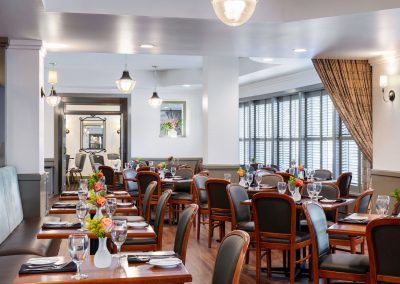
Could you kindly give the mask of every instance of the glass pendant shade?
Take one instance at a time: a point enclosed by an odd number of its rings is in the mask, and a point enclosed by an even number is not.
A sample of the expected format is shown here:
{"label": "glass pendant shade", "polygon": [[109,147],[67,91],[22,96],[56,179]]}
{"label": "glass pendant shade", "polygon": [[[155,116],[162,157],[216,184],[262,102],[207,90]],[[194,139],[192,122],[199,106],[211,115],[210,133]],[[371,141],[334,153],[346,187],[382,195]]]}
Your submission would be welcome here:
{"label": "glass pendant shade", "polygon": [[153,92],[153,94],[151,98],[149,98],[149,101],[148,101],[151,106],[155,108],[158,107],[160,107],[162,103],[162,99],[158,96],[157,92]]}
{"label": "glass pendant shade", "polygon": [[52,88],[50,92],[50,95],[45,98],[48,105],[53,107],[57,106],[60,102],[61,101],[61,97],[59,97],[53,87]]}
{"label": "glass pendant shade", "polygon": [[122,75],[120,79],[116,81],[117,86],[118,88],[121,92],[126,94],[131,93],[134,88],[136,84],[136,81],[132,80],[132,79],[130,76],[129,71],[125,70],[124,70]]}
{"label": "glass pendant shade", "polygon": [[232,26],[238,26],[243,24],[249,20],[253,14],[258,0],[212,0],[213,9],[217,16],[221,21],[227,25]]}

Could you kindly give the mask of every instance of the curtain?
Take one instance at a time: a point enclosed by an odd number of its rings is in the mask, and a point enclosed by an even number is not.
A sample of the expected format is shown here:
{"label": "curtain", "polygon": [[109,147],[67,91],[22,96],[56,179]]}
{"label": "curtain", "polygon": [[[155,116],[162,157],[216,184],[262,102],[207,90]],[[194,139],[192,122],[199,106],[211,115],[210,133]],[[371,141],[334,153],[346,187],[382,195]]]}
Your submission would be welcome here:
{"label": "curtain", "polygon": [[339,114],[366,159],[372,164],[373,146],[372,121],[372,69],[367,60],[352,60],[330,59],[313,59],[313,63],[320,78]]}

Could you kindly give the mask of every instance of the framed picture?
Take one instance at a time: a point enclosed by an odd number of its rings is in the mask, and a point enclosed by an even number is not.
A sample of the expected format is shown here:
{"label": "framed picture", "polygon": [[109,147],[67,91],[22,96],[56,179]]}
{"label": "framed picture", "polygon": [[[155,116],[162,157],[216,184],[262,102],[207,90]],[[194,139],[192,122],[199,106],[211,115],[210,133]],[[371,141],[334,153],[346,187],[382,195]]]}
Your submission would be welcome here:
{"label": "framed picture", "polygon": [[170,137],[174,138],[179,137],[185,137],[186,133],[186,101],[163,101],[160,110],[160,137]]}

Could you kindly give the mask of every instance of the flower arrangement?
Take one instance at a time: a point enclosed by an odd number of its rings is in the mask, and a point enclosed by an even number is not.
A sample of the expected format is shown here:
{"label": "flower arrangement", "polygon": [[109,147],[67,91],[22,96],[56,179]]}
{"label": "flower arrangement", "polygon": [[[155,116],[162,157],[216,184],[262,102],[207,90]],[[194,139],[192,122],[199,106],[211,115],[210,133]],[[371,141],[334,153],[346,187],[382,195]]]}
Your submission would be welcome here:
{"label": "flower arrangement", "polygon": [[105,191],[103,190],[96,193],[96,191],[94,190],[90,190],[88,196],[87,203],[98,207],[101,207],[105,205],[107,201],[105,197]]}
{"label": "flower arrangement", "polygon": [[289,185],[296,187],[302,187],[304,184],[302,180],[300,179],[294,178],[296,177],[291,176],[288,183],[289,183]]}
{"label": "flower arrangement", "polygon": [[304,167],[300,164],[298,167],[298,171],[303,171],[304,169]]}
{"label": "flower arrangement", "polygon": [[241,167],[237,170],[237,173],[239,177],[243,177],[246,173],[246,170]]}
{"label": "flower arrangement", "polygon": [[90,189],[94,189],[94,185],[99,182],[100,182],[100,181],[104,176],[101,170],[100,171],[96,171],[93,173],[91,175],[88,182],[89,188]]}
{"label": "flower arrangement", "polygon": [[392,193],[391,191],[390,195],[391,197],[395,199],[396,199],[397,202],[400,202],[400,188],[395,189]]}
{"label": "flower arrangement", "polygon": [[93,233],[99,238],[103,238],[107,235],[106,234],[110,232],[114,225],[112,219],[104,217],[100,217],[102,218],[92,218],[94,219],[88,218],[86,220],[86,229],[92,233]]}
{"label": "flower arrangement", "polygon": [[168,169],[167,168],[167,163],[163,162],[161,162],[157,164],[157,169],[162,170]]}
{"label": "flower arrangement", "polygon": [[169,119],[162,123],[161,124],[161,129],[167,132],[169,130],[175,130],[181,126],[182,122],[182,121],[176,118],[169,118]]}

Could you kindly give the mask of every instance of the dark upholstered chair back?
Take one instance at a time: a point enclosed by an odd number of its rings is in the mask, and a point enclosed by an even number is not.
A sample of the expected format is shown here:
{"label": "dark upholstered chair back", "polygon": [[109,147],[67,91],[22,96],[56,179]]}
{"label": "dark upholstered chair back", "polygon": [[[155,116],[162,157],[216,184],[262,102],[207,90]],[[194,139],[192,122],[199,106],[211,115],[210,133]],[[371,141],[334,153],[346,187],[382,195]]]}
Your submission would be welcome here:
{"label": "dark upholstered chair back", "polygon": [[162,238],[162,235],[164,220],[165,213],[168,201],[171,195],[172,191],[170,190],[165,190],[159,199],[157,204],[155,217],[154,224],[154,231],[156,232],[158,241],[160,241],[159,238]]}
{"label": "dark upholstered chair back", "polygon": [[178,168],[176,172],[176,176],[180,176],[184,179],[192,179],[193,177],[193,170],[190,168]]}
{"label": "dark upholstered chair back", "polygon": [[194,177],[194,183],[197,191],[199,202],[199,203],[203,204],[207,203],[207,195],[205,189],[205,184],[208,179],[209,179],[208,176],[201,175],[197,175],[195,176]]}
{"label": "dark upholstered chair back", "polygon": [[114,187],[115,183],[115,174],[113,168],[112,168],[108,166],[100,166],[99,169],[100,172],[101,170],[105,178],[105,184],[108,186]]}
{"label": "dark upholstered chair back", "polygon": [[241,202],[248,199],[248,195],[246,191],[242,186],[238,185],[234,185],[230,184],[232,185],[228,185],[228,195],[230,200],[232,216],[233,218],[233,222],[237,223],[242,222],[247,222],[251,221],[251,217],[250,206],[242,205]]}
{"label": "dark upholstered chair back", "polygon": [[352,178],[352,173],[350,172],[345,172],[347,173],[342,173],[338,178],[336,184],[338,186],[340,193],[340,197],[347,197],[349,194]]}
{"label": "dark upholstered chair back", "polygon": [[125,188],[128,192],[137,191],[138,189],[138,187],[137,182],[133,181],[136,177],[137,174],[135,170],[131,169],[126,169],[124,170],[123,171],[123,176],[125,184]]}
{"label": "dark upholstered chair back", "polygon": [[174,252],[178,254],[181,258],[181,259],[185,264],[186,252],[189,238],[191,229],[197,213],[199,206],[195,204],[192,204],[184,210],[180,216],[178,223],[175,237],[174,248]]}
{"label": "dark upholstered chair back", "polygon": [[159,175],[157,173],[144,171],[145,172],[137,172],[137,176],[136,177],[138,181],[138,185],[139,191],[140,194],[144,195],[148,185],[149,185],[150,182],[155,181],[156,181],[158,185],[157,186],[158,188],[156,192],[154,192],[154,195],[158,196],[161,194],[160,189],[160,183],[161,183]]}
{"label": "dark upholstered chair back", "polygon": [[151,181],[147,187],[144,197],[143,202],[143,217],[145,218],[146,222],[150,222],[150,202],[155,190],[156,190],[157,186],[157,182],[155,181]]}
{"label": "dark upholstered chair back", "polygon": [[283,177],[281,175],[275,174],[264,174],[262,177],[261,184],[265,184],[271,186],[277,187],[278,182],[282,182],[283,181]]}
{"label": "dark upholstered chair back", "polygon": [[228,195],[227,190],[227,186],[229,183],[228,181],[221,179],[208,179],[205,184],[206,192],[207,192],[208,204],[209,208],[211,211],[218,210],[223,209],[221,210],[226,210],[230,212],[230,204]]}
{"label": "dark upholstered chair back", "polygon": [[399,243],[400,235],[400,218],[386,218],[384,219],[377,219],[372,221],[368,224],[366,233],[370,265],[371,283],[377,283],[377,276],[388,276],[396,278],[391,281],[387,280],[381,282],[400,283],[400,271],[399,267],[400,249]]}
{"label": "dark upholstered chair back", "polygon": [[373,190],[368,190],[366,191],[365,191],[356,199],[354,208],[354,212],[359,213],[368,213],[370,206],[371,201],[373,194]]}
{"label": "dark upholstered chair back", "polygon": [[315,170],[314,178],[316,178],[318,180],[324,181],[328,180],[332,180],[332,172],[328,170],[322,169],[318,169],[320,170]]}
{"label": "dark upholstered chair back", "polygon": [[83,170],[86,158],[86,154],[81,153],[77,153],[75,156],[75,167],[80,170]]}
{"label": "dark upholstered chair back", "polygon": [[339,190],[336,186],[335,184],[323,183],[322,185],[322,189],[320,195],[328,199],[335,199],[339,198],[340,194]]}
{"label": "dark upholstered chair back", "polygon": [[303,206],[309,228],[311,240],[312,244],[313,252],[315,252],[315,256],[318,258],[322,256],[330,253],[329,237],[326,231],[327,229],[327,223],[326,216],[324,211],[319,204],[311,202],[306,202]]}
{"label": "dark upholstered chair back", "polygon": [[139,172],[150,171],[150,167],[146,165],[147,166],[140,166],[138,169],[137,167],[137,172]]}
{"label": "dark upholstered chair back", "polygon": [[239,284],[240,275],[244,260],[244,257],[250,242],[250,237],[246,232],[242,231],[232,231],[222,241],[217,253],[212,281],[212,284]]}
{"label": "dark upholstered chair back", "polygon": [[253,214],[255,222],[256,233],[288,234],[286,235],[295,234],[295,223],[296,213],[295,204],[292,198],[286,195],[282,195],[274,193],[257,193],[252,198],[253,210]]}

